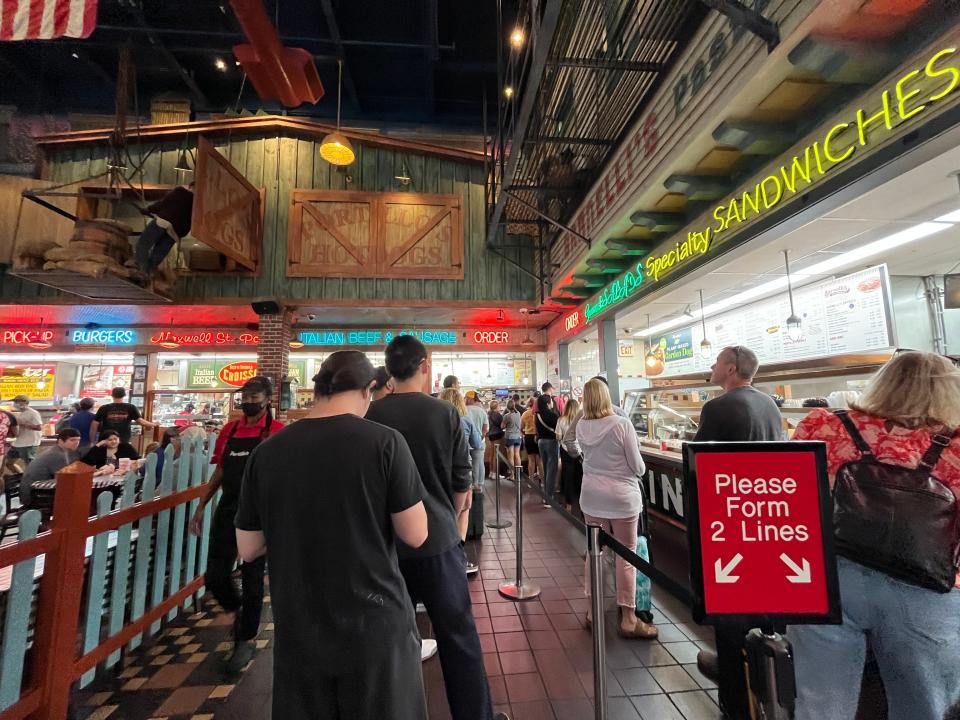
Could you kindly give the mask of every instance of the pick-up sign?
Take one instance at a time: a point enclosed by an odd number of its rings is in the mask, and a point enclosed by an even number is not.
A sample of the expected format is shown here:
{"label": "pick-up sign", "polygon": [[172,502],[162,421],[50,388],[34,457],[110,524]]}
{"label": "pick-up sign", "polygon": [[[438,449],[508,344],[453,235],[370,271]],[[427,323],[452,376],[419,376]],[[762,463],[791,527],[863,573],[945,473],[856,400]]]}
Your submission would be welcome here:
{"label": "pick-up sign", "polygon": [[832,546],[832,510],[826,473],[825,450],[821,443],[690,443],[685,448],[685,469],[689,499],[688,518],[694,591],[697,601],[693,616],[700,621],[710,622],[722,617],[741,616],[786,622],[831,622],[839,616],[836,569]]}

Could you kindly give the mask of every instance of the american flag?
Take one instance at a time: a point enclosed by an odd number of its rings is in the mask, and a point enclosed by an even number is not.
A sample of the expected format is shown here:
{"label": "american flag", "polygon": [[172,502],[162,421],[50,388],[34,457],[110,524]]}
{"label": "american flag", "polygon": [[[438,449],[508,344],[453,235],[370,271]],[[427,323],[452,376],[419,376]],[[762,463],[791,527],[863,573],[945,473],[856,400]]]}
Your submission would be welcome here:
{"label": "american flag", "polygon": [[97,0],[0,0],[0,41],[36,40],[51,39],[62,37],[87,38],[95,28],[97,13]]}

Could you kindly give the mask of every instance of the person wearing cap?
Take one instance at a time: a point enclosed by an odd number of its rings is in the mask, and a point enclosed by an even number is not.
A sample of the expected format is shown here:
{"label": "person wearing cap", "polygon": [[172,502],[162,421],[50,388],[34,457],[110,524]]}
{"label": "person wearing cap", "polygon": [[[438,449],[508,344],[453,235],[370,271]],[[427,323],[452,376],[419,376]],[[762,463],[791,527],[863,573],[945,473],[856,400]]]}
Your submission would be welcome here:
{"label": "person wearing cap", "polygon": [[90,425],[89,439],[91,444],[95,444],[98,439],[98,432],[105,430],[115,430],[123,443],[129,443],[131,436],[131,424],[135,423],[146,429],[151,429],[156,426],[142,417],[137,407],[129,403],[123,402],[127,391],[122,387],[115,387],[111,392],[112,401],[100,407]]}
{"label": "person wearing cap", "polygon": [[95,418],[95,414],[91,411],[95,403],[92,398],[86,397],[79,400],[77,411],[67,419],[67,426],[76,430],[80,433],[80,440],[79,449],[83,452],[91,447],[90,434],[91,425]]}
{"label": "person wearing cap", "polygon": [[17,414],[17,424],[19,432],[10,445],[27,465],[36,457],[42,438],[42,419],[39,413],[29,406],[29,398],[25,395],[19,395],[12,400]]}
{"label": "person wearing cap", "polygon": [[225,611],[234,614],[234,646],[225,667],[230,674],[239,673],[252,658],[254,650],[253,640],[258,633],[263,602],[265,558],[261,557],[251,562],[241,563],[241,591],[237,590],[231,576],[238,554],[234,519],[238,511],[243,476],[249,456],[263,440],[281,430],[285,425],[273,418],[271,403],[273,388],[269,377],[257,376],[247,381],[240,390],[243,418],[227,423],[218,437],[212,461],[216,468],[190,524],[190,530],[196,537],[200,535],[205,507],[221,488],[223,493],[214,513],[210,529],[209,553],[205,578],[205,584]]}

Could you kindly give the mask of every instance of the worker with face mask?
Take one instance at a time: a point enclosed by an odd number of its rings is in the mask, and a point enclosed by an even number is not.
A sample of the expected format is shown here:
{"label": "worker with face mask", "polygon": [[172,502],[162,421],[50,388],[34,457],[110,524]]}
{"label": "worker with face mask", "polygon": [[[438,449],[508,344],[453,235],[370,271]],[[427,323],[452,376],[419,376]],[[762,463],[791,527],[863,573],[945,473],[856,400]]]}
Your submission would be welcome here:
{"label": "worker with face mask", "polygon": [[258,633],[264,593],[265,556],[241,565],[241,592],[237,590],[231,576],[238,555],[234,520],[239,504],[241,485],[247,461],[255,448],[266,438],[283,428],[283,424],[273,418],[270,400],[273,388],[269,377],[257,376],[247,381],[240,390],[243,418],[227,423],[218,437],[212,462],[217,466],[191,522],[191,532],[200,536],[205,506],[222,487],[223,493],[215,510],[210,530],[209,551],[205,583],[223,609],[234,614],[234,647],[227,660],[226,670],[230,674],[239,673],[252,658],[255,647],[253,641]]}

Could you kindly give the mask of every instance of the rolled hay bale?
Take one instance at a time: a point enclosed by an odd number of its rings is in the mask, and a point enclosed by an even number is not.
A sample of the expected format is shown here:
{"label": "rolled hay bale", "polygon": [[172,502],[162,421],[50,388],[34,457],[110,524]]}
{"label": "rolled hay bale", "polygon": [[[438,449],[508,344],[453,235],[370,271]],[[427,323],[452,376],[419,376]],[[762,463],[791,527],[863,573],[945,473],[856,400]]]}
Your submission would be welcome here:
{"label": "rolled hay bale", "polygon": [[73,234],[65,247],[69,247],[76,242],[88,242],[99,243],[106,249],[114,249],[129,256],[131,252],[130,234],[132,230],[128,225],[115,220],[104,218],[90,220],[78,220],[75,224]]}

